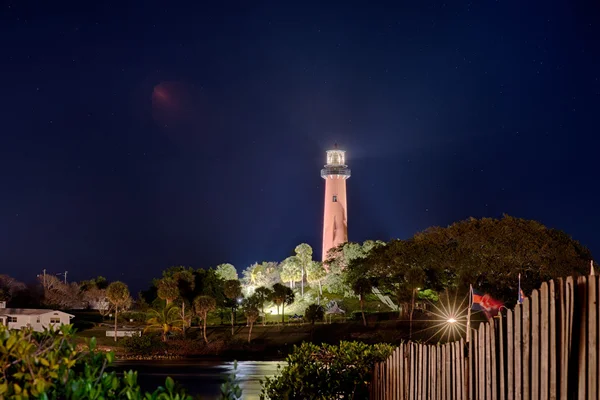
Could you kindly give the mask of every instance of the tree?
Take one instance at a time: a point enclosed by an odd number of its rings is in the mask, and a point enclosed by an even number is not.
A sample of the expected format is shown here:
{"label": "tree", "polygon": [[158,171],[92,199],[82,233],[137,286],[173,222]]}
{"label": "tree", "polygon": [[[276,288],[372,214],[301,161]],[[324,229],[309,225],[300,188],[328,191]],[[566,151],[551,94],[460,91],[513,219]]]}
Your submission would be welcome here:
{"label": "tree", "polygon": [[301,272],[300,280],[301,282],[301,296],[304,297],[304,281],[306,276],[306,272],[312,263],[313,250],[311,246],[305,243],[297,245],[295,249],[296,257],[297,262]]}
{"label": "tree", "polygon": [[305,313],[305,319],[311,322],[311,326],[312,324],[313,326],[316,321],[322,321],[324,317],[325,313],[325,311],[323,307],[319,305],[315,304],[311,304],[306,308]]}
{"label": "tree", "polygon": [[228,263],[224,263],[217,266],[215,271],[217,276],[225,281],[232,280],[238,280],[238,275],[237,271],[233,265]]}
{"label": "tree", "polygon": [[285,259],[282,263],[282,267],[280,275],[283,282],[289,282],[290,289],[295,286],[295,282],[300,280],[302,277],[302,272],[300,264],[298,259],[296,256],[292,256]]}
{"label": "tree", "polygon": [[273,293],[271,289],[264,287],[258,287],[254,292],[253,296],[257,300],[258,306],[260,308],[263,315],[263,327],[265,324],[266,316],[264,308],[264,304],[272,299]]}
{"label": "tree", "polygon": [[21,292],[26,290],[26,285],[9,276],[4,274],[0,274],[0,301],[9,301],[16,296]]}
{"label": "tree", "polygon": [[181,322],[182,326],[181,330],[184,338],[186,334],[186,327],[191,324],[191,313],[187,305],[191,303],[194,297],[195,281],[194,273],[192,269],[183,267],[174,268],[172,267],[169,271],[171,276],[170,279],[176,283],[177,291],[173,290],[173,293],[177,293],[177,298],[173,300],[182,305],[179,308],[179,319]]}
{"label": "tree", "polygon": [[261,263],[255,263],[251,265],[243,271],[242,283],[246,291],[246,295],[251,295],[256,287],[270,287],[276,283],[281,282],[280,273],[278,263],[274,262],[263,262]]}
{"label": "tree", "polygon": [[248,342],[249,344],[251,341],[251,335],[254,323],[255,323],[257,319],[259,314],[258,309],[256,303],[256,301],[248,301],[244,308],[244,313],[246,317],[247,321],[249,325]]}
{"label": "tree", "polygon": [[238,305],[238,301],[241,297],[242,293],[241,292],[241,285],[239,280],[235,279],[236,280],[229,280],[225,282],[224,292],[226,297],[230,299],[231,311],[231,332],[234,336],[234,327],[235,311]]}
{"label": "tree", "polygon": [[64,309],[69,309],[79,307],[84,304],[83,296],[81,292],[79,284],[75,282],[64,283],[62,280],[52,275],[47,275],[44,277],[39,277],[39,278],[43,285],[44,293],[43,303],[46,305]]}
{"label": "tree", "polygon": [[355,266],[361,263],[373,252],[379,248],[385,246],[385,243],[380,241],[365,241],[363,244],[350,242],[344,243],[332,249],[328,252],[327,259],[323,264],[324,268],[329,272],[323,280],[323,284],[329,292],[344,294],[351,291],[351,284],[352,280],[347,279],[348,271],[353,264]]}
{"label": "tree", "polygon": [[194,303],[194,308],[198,316],[202,319],[203,323],[203,336],[206,343],[208,343],[206,332],[206,327],[207,323],[208,313],[216,309],[216,302],[214,298],[206,295],[202,295],[195,298]]}
{"label": "tree", "polygon": [[126,284],[120,281],[117,281],[110,283],[106,290],[106,295],[108,300],[113,307],[115,312],[114,327],[114,341],[117,342],[117,322],[118,314],[119,310],[123,310],[127,308],[131,303],[131,299],[129,290]]}
{"label": "tree", "polygon": [[178,298],[180,294],[178,284],[176,280],[172,277],[164,277],[158,281],[157,286],[157,293],[159,298],[166,301],[166,305],[170,305],[172,301]]}
{"label": "tree", "polygon": [[312,261],[308,266],[307,271],[306,269],[307,275],[307,281],[312,284],[317,282],[319,289],[319,294],[322,295],[322,280],[327,276],[327,272],[323,266],[321,262],[316,261]]}
{"label": "tree", "polygon": [[151,330],[161,330],[162,341],[166,342],[168,337],[168,333],[172,331],[179,331],[183,330],[175,325],[182,322],[179,316],[180,308],[173,305],[166,305],[160,310],[150,309],[148,315],[149,317],[147,321],[148,325],[144,331]]}
{"label": "tree", "polygon": [[479,290],[489,293],[496,298],[502,299],[509,304],[515,301],[518,288],[518,274],[521,273],[521,283],[523,290],[527,293],[537,288],[545,281],[570,275],[587,274],[592,256],[588,249],[562,231],[548,228],[536,221],[521,219],[505,215],[500,219],[487,218],[479,219],[472,218],[455,223],[445,228],[433,227],[415,235],[413,241],[424,248],[421,264],[426,272],[428,281],[438,281],[442,287],[454,288],[466,293],[470,284]]}
{"label": "tree", "polygon": [[364,326],[367,326],[367,324],[364,312],[364,296],[372,291],[372,285],[368,278],[361,277],[353,282],[352,286],[352,290],[353,290],[355,294],[359,296],[362,317]]}
{"label": "tree", "polygon": [[273,301],[277,304],[278,308],[281,304],[282,308],[282,314],[281,312],[282,320],[282,324],[285,323],[285,305],[289,305],[293,304],[295,297],[293,290],[281,284],[275,284],[273,287]]}

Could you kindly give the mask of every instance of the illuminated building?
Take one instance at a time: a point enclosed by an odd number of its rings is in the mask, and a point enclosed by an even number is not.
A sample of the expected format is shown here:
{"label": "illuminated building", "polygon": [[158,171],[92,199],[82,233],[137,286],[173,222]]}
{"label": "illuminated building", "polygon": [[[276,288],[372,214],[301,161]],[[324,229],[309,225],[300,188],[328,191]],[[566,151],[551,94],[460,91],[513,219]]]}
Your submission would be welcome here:
{"label": "illuminated building", "polygon": [[346,181],[351,175],[351,171],[345,163],[345,151],[338,149],[336,144],[335,149],[327,151],[327,163],[321,171],[321,176],[325,181],[325,191],[323,233],[322,261],[327,260],[327,254],[330,249],[348,241],[347,220],[347,206]]}

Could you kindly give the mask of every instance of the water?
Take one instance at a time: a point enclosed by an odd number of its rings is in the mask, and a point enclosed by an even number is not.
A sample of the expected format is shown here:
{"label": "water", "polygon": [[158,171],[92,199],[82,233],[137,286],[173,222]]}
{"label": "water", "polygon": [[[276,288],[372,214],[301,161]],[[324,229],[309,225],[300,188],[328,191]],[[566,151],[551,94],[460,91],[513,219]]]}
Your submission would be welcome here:
{"label": "water", "polygon": [[[201,395],[202,400],[211,400],[218,399],[221,384],[225,382],[227,375],[233,372],[233,362],[202,360],[159,360],[155,361],[116,361],[114,368],[118,371],[126,371],[132,369],[138,371],[138,381],[144,390],[152,390],[160,385],[164,385],[165,379],[168,375],[182,385],[192,396]],[[240,361],[237,366],[236,375],[243,392],[242,398],[246,400],[259,400],[261,389],[260,380],[267,376],[274,376],[277,372],[277,366],[285,363],[278,361]]]}

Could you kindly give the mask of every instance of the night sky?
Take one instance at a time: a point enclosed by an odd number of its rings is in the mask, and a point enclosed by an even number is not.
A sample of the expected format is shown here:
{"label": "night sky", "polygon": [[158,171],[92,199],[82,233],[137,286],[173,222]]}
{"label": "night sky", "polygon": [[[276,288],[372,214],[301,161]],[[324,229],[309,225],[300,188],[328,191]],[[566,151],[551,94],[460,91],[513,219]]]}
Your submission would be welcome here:
{"label": "night sky", "polygon": [[337,143],[346,150],[352,176],[348,182],[349,240],[405,238],[432,225],[445,225],[472,216],[500,217],[503,213],[536,220],[567,232],[600,255],[598,162],[600,101],[600,3],[596,1],[422,1],[378,3],[368,2],[255,2],[77,1],[0,1],[0,172],[0,271],[30,282],[44,267],[51,273],[68,270],[70,281],[98,275],[124,280],[137,291],[171,264],[207,267],[230,261],[240,271],[255,261],[284,259],[303,241],[320,253],[324,188],[319,172],[325,162],[325,150]]}

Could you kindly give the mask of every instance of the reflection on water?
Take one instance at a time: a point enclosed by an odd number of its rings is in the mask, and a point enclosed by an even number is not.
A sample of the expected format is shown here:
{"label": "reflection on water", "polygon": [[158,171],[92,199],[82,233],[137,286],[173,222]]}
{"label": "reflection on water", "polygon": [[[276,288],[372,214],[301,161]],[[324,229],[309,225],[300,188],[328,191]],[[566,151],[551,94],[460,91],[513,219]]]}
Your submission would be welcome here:
{"label": "reflection on water", "polygon": [[[138,371],[138,380],[143,390],[150,390],[159,385],[164,385],[165,377],[170,376],[185,387],[191,395],[201,395],[202,399],[210,400],[217,399],[221,385],[229,374],[233,372],[233,362],[202,360],[175,360],[161,361],[124,361],[116,362],[114,368],[119,371],[123,371],[132,369]],[[239,361],[236,373],[239,384],[243,391],[243,399],[252,400],[258,400],[261,389],[260,380],[267,376],[274,376],[277,372],[277,366],[285,363],[277,361]]]}

